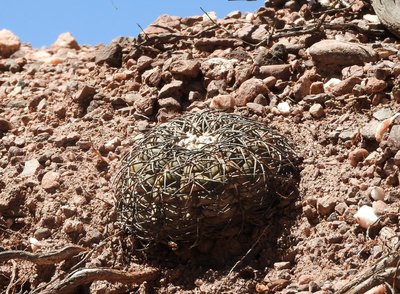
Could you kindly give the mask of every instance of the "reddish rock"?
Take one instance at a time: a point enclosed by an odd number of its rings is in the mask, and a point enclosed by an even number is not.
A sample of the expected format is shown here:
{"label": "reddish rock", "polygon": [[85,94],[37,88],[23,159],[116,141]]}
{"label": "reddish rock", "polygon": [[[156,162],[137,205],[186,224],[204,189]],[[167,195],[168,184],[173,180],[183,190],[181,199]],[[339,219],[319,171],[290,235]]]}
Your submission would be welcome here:
{"label": "reddish rock", "polygon": [[154,60],[150,57],[143,55],[144,56],[140,56],[137,61],[137,67],[140,72],[141,72],[149,68],[150,68],[151,64],[153,61]]}
{"label": "reddish rock", "polygon": [[333,212],[336,205],[337,201],[333,196],[329,195],[322,197],[317,199],[317,210],[319,214],[323,216],[327,216],[331,214]]}
{"label": "reddish rock", "polygon": [[242,83],[236,93],[235,100],[236,107],[237,106],[245,106],[248,102],[252,102],[254,100],[257,95],[262,94],[266,95],[270,92],[269,91],[265,84],[264,84],[262,80],[254,78],[252,78]]}
{"label": "reddish rock", "polygon": [[311,81],[306,77],[304,76],[300,78],[293,88],[294,98],[295,96],[296,101],[300,101],[301,100],[310,93]]}
{"label": "reddish rock", "polygon": [[146,71],[142,74],[142,81],[148,85],[150,86],[157,87],[159,86],[162,78],[162,72],[160,67],[155,67]]}
{"label": "reddish rock", "polygon": [[213,37],[211,38],[204,38],[197,40],[194,44],[195,48],[201,51],[212,52],[217,48],[225,48],[236,47],[240,45],[240,41],[236,39],[230,38],[219,38]]}
{"label": "reddish rock", "polygon": [[211,99],[210,108],[212,109],[227,110],[231,110],[234,108],[235,104],[235,99],[230,95],[219,95]]}
{"label": "reddish rock", "polygon": [[325,112],[324,113],[324,109],[322,105],[318,103],[316,103],[310,107],[309,111],[312,117],[316,118],[320,118],[324,116]]}
{"label": "reddish rock", "polygon": [[216,57],[215,58],[211,58],[205,61],[201,64],[201,70],[203,74],[206,78],[213,79],[224,79],[228,82],[230,82],[234,76],[234,61],[229,60],[224,58]]}
{"label": "reddish rock", "polygon": [[181,105],[179,101],[177,99],[170,97],[167,98],[159,99],[157,101],[160,108],[164,108],[168,110],[179,110],[181,109]]}
{"label": "reddish rock", "polygon": [[177,16],[172,16],[165,14],[163,14],[158,17],[150,26],[144,29],[145,34],[148,35],[156,35],[160,34],[171,33],[170,28],[173,29],[180,29],[181,24],[180,20],[181,18]]}
{"label": "reddish rock", "polygon": [[243,26],[235,33],[237,37],[245,41],[253,43],[257,43],[265,39],[268,34],[267,25],[259,25],[247,24]]}
{"label": "reddish rock", "polygon": [[386,87],[387,85],[385,81],[383,80],[378,79],[374,77],[370,77],[372,78],[368,78],[368,79],[365,86],[363,88],[365,92],[365,93],[370,94],[382,92]]}
{"label": "reddish rock", "polygon": [[153,114],[154,112],[154,106],[156,99],[156,97],[143,97],[138,95],[135,99],[133,105],[136,111],[137,112],[142,115],[147,116],[149,116]]}
{"label": "reddish rock", "polygon": [[56,172],[50,171],[45,174],[44,175],[41,182],[41,185],[44,190],[48,192],[53,192],[58,188],[60,184],[59,182],[60,178],[60,174]]}
{"label": "reddish rock", "polygon": [[355,85],[360,84],[362,80],[358,77],[352,76],[340,82],[336,85],[333,87],[332,94],[336,96],[339,96],[352,93],[352,91]]}
{"label": "reddish rock", "polygon": [[77,103],[82,104],[84,104],[91,100],[93,96],[96,92],[96,89],[93,87],[86,85],[84,85],[75,95],[74,99]]}
{"label": "reddish rock", "polygon": [[192,60],[178,60],[173,62],[172,63],[169,69],[172,74],[183,76],[191,78],[196,78],[200,71],[200,64],[198,61]]}
{"label": "reddish rock", "polygon": [[207,89],[207,97],[210,98],[216,96],[220,94],[224,94],[228,93],[226,91],[227,85],[225,80],[212,80],[208,85],[206,91]]}
{"label": "reddish rock", "polygon": [[252,112],[258,115],[264,115],[266,111],[264,106],[260,104],[252,102],[250,102],[246,104],[246,107]]}
{"label": "reddish rock", "polygon": [[310,94],[317,94],[324,93],[324,83],[319,81],[317,82],[313,82],[310,86]]}
{"label": "reddish rock", "polygon": [[101,65],[105,63],[112,67],[121,67],[122,63],[122,47],[117,43],[111,43],[111,44],[105,47],[100,48],[96,54],[95,59],[95,63],[99,65]]}
{"label": "reddish rock", "polygon": [[0,118],[0,134],[6,133],[6,132],[10,131],[13,127],[10,121],[6,120],[7,119]]}
{"label": "reddish rock", "polygon": [[259,72],[258,76],[261,78],[266,78],[272,76],[276,78],[276,79],[280,79],[286,81],[290,79],[291,73],[291,65],[289,64],[278,64],[274,65],[269,65],[261,66]]}
{"label": "reddish rock", "polygon": [[369,153],[368,150],[367,150],[363,148],[357,148],[349,153],[348,160],[351,166],[356,167],[358,163],[362,161],[367,157]]}
{"label": "reddish rock", "polygon": [[178,80],[175,80],[170,83],[163,86],[160,90],[158,94],[158,99],[170,97],[176,98],[180,98],[182,91],[183,82]]}
{"label": "reddish rock", "polygon": [[0,56],[4,57],[8,57],[20,49],[21,43],[20,44],[20,39],[10,31],[6,29],[2,29],[1,31],[0,29]]}
{"label": "reddish rock", "polygon": [[54,49],[67,48],[79,50],[80,48],[77,41],[76,40],[69,31],[64,33],[60,34],[57,39],[53,44],[52,46]]}
{"label": "reddish rock", "polygon": [[338,65],[342,66],[357,65],[361,65],[367,62],[375,61],[377,58],[376,52],[369,46],[353,43],[341,41],[334,40],[330,39],[331,40],[323,40],[311,46],[308,51],[314,61],[322,65]]}

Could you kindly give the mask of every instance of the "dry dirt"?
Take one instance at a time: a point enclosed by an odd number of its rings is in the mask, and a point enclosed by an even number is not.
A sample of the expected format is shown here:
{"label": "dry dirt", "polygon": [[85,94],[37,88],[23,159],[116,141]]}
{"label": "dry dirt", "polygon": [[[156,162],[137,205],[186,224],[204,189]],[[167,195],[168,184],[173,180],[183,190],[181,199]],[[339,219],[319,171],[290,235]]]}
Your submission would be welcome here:
{"label": "dry dirt", "polygon": [[[399,210],[400,124],[398,119],[387,120],[399,111],[400,94],[399,83],[399,41],[371,18],[374,13],[366,1],[349,1],[350,7],[339,4],[334,7],[309,6],[305,1],[287,1],[285,6],[262,7],[252,14],[233,13],[223,19],[211,21],[213,15],[187,18],[163,16],[137,38],[120,38],[108,46],[79,46],[70,35],[46,49],[34,49],[23,43],[12,55],[4,49],[0,67],[0,292],[13,293],[63,293],[55,290],[74,271],[81,268],[104,268],[136,273],[151,271],[141,280],[126,279],[122,282],[93,281],[72,289],[73,293],[334,293],[392,250],[382,232],[387,230],[399,234]],[[264,122],[286,136],[303,158],[299,199],[276,212],[279,227],[273,227],[258,245],[231,274],[230,269],[246,254],[238,241],[229,244],[240,247],[238,255],[228,258],[216,247],[210,263],[205,256],[200,260],[180,260],[168,248],[156,247],[152,255],[137,250],[136,239],[123,233],[115,220],[113,183],[121,158],[133,143],[136,135],[185,112],[210,108],[233,112]],[[354,215],[362,205],[372,206],[381,220],[367,231],[356,223]],[[42,253],[58,251],[66,246],[78,252],[47,264],[40,264]],[[33,257],[7,258],[6,253],[12,250],[34,252]],[[380,141],[375,136],[378,125],[384,121],[389,124]],[[383,192],[385,197],[376,201],[371,198],[371,188]],[[319,43],[326,39],[336,40],[334,44]]]}

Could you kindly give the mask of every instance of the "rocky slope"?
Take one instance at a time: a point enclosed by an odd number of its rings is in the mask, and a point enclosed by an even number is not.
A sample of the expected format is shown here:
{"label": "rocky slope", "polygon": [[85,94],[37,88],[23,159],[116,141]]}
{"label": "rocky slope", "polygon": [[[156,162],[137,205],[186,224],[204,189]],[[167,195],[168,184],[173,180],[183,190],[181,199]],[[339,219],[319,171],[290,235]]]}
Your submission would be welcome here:
{"label": "rocky slope", "polygon": [[[33,49],[7,30],[0,30],[0,251],[19,250],[38,253],[54,251],[67,246],[79,246],[85,253],[52,265],[34,265],[26,260],[4,261],[0,254],[0,289],[9,293],[50,290],[76,268],[108,267],[126,272],[156,269],[157,275],[140,284],[95,281],[86,287],[93,293],[123,293],[131,291],[148,293],[335,293],[391,250],[399,235],[400,118],[395,115],[399,110],[400,94],[399,41],[384,29],[366,1],[353,0],[349,6],[311,6],[304,1],[288,1],[280,6],[276,1],[251,13],[234,12],[222,19],[216,19],[212,13],[188,18],[162,15],[136,38],[122,37],[108,45],[90,46],[79,45],[69,33],[62,34],[50,48]],[[167,260],[148,261],[143,254],[132,251],[136,240],[121,233],[115,221],[113,183],[120,159],[132,144],[136,135],[185,112],[207,108],[239,113],[270,125],[289,138],[304,159],[299,198],[295,205],[298,213],[281,211],[281,217],[287,221],[289,234],[266,244],[238,270],[228,274],[234,262],[218,268],[212,268]],[[380,219],[367,230],[359,225],[354,215],[362,205],[369,205]],[[385,241],[387,231],[395,236]]]}

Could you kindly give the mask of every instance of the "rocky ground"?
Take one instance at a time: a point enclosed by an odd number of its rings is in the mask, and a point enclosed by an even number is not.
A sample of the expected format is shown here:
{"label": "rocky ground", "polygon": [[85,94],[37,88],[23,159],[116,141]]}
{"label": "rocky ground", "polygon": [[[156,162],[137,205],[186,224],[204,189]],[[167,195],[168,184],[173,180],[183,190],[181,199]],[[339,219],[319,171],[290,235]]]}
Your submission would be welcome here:
{"label": "rocky ground", "polygon": [[[358,0],[337,1],[326,7],[301,1],[288,1],[282,6],[269,5],[251,13],[233,12],[221,20],[210,13],[197,17],[161,16],[136,38],[122,37],[108,45],[88,46],[80,45],[66,32],[50,48],[34,49],[6,30],[0,31],[0,172],[0,290],[9,293],[63,293],[58,287],[78,268],[111,268],[116,270],[114,279],[107,273],[109,282],[92,279],[93,283],[74,289],[75,293],[329,293],[335,293],[392,251],[399,235],[400,177],[400,117],[396,117],[400,100],[400,46],[397,39],[382,26],[367,2]],[[135,240],[121,232],[115,221],[113,183],[121,158],[133,143],[136,135],[185,112],[208,108],[234,112],[264,122],[286,136],[303,158],[299,198],[291,210],[279,212],[281,217],[290,223],[289,232],[268,243],[236,270],[228,273],[240,256],[218,268],[159,259],[155,261],[134,250]],[[372,208],[372,216],[354,215],[364,205]],[[57,259],[48,259],[48,252],[56,252]],[[67,248],[65,256],[59,253],[61,248]],[[20,251],[34,253],[28,257]],[[140,278],[135,273],[148,273]]]}

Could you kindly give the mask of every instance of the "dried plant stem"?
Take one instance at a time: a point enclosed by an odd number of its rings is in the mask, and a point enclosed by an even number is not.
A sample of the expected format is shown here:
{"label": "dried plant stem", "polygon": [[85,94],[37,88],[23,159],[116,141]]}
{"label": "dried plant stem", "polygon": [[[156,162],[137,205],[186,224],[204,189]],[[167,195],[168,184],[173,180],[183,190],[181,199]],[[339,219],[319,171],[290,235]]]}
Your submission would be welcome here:
{"label": "dried plant stem", "polygon": [[48,294],[63,294],[72,293],[78,286],[91,283],[96,281],[104,280],[113,283],[119,282],[125,284],[140,284],[146,281],[151,281],[157,279],[159,275],[159,271],[155,269],[145,270],[146,271],[125,272],[120,270],[116,270],[107,268],[95,268],[91,269],[81,269],[76,271],[69,275],[63,280],[58,283],[49,289],[47,289],[41,293]]}
{"label": "dried plant stem", "polygon": [[32,253],[24,251],[16,250],[11,250],[0,252],[0,262],[5,262],[13,259],[17,259],[29,261],[34,263],[38,265],[52,265],[60,262],[70,258],[82,252],[86,251],[86,249],[82,247],[78,246],[68,246],[55,252],[37,253]]}

